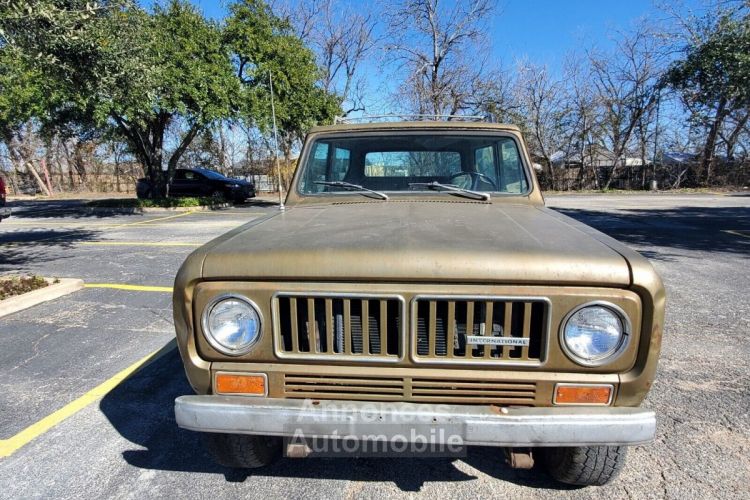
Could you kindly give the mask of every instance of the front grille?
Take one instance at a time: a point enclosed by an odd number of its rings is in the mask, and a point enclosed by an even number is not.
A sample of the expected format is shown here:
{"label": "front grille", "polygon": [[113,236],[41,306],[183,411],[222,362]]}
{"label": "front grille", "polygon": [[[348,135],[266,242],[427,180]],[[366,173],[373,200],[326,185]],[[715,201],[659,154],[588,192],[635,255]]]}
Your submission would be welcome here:
{"label": "front grille", "polygon": [[284,392],[286,397],[295,398],[344,399],[374,401],[382,400],[391,401],[402,400],[404,393],[404,382],[402,377],[372,377],[365,375],[359,376],[297,375],[285,374],[284,379]]}
{"label": "front grille", "polygon": [[502,381],[464,380],[412,378],[412,400],[422,402],[441,402],[447,400],[458,403],[486,403],[524,405],[534,405],[536,390],[536,383],[523,383]]}
{"label": "front grille", "polygon": [[350,356],[363,360],[379,360],[396,361],[403,356],[403,302],[397,297],[322,296],[294,295],[279,295],[275,299],[275,309],[278,313],[277,352],[283,357],[288,357],[345,359]]}
{"label": "front grille", "polygon": [[285,374],[284,379],[284,396],[288,398],[341,399],[361,401],[398,401],[432,403],[448,402],[455,404],[491,404],[525,406],[535,405],[536,384],[532,382],[438,379],[415,377],[377,377],[364,374],[355,376]]}
{"label": "front grille", "polygon": [[415,361],[435,362],[539,363],[543,355],[543,345],[547,330],[548,302],[542,299],[470,299],[421,297],[414,301],[412,312]]}

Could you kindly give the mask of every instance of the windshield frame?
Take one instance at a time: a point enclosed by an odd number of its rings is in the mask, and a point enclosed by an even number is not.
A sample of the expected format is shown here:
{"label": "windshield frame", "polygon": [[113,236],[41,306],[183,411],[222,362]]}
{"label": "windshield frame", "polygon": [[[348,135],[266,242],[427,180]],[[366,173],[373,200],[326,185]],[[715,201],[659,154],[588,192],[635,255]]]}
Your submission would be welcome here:
{"label": "windshield frame", "polygon": [[[442,128],[438,130],[427,128],[412,128],[406,129],[392,128],[394,129],[372,131],[358,130],[359,131],[343,130],[339,132],[329,132],[309,135],[305,142],[302,155],[298,160],[298,165],[287,198],[292,195],[299,200],[310,199],[318,199],[334,197],[352,197],[353,191],[329,191],[317,193],[307,193],[300,190],[301,180],[307,168],[308,159],[315,149],[314,145],[320,140],[353,139],[353,138],[382,137],[387,134],[397,134],[401,137],[410,135],[417,136],[432,135],[437,136],[498,137],[512,140],[518,152],[522,173],[526,182],[526,190],[519,193],[510,193],[498,191],[486,191],[493,198],[523,198],[531,196],[535,189],[535,182],[530,172],[529,160],[526,156],[526,152],[519,137],[514,133],[501,130],[485,129],[458,129]],[[392,198],[399,197],[455,197],[449,191],[434,191],[426,190],[380,190]]]}

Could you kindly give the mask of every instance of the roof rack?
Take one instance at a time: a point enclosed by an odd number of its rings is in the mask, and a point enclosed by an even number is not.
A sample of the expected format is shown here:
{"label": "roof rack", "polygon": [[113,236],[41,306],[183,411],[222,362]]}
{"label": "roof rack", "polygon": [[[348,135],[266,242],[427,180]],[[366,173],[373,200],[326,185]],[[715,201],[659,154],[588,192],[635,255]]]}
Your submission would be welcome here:
{"label": "roof rack", "polygon": [[479,122],[483,121],[487,122],[494,123],[492,115],[451,115],[429,114],[383,114],[381,115],[367,115],[359,117],[348,117],[336,116],[334,119],[334,124],[369,123],[395,121],[468,121]]}

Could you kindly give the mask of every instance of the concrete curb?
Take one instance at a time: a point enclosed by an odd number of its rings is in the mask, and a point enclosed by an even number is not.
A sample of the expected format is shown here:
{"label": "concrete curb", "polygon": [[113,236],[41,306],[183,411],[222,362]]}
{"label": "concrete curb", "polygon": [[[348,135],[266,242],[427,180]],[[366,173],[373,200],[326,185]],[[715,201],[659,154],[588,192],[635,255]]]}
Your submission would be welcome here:
{"label": "concrete curb", "polygon": [[79,290],[83,288],[84,284],[82,279],[61,278],[58,283],[53,283],[48,279],[51,284],[47,287],[29,292],[22,295],[16,296],[0,301],[0,318],[34,306],[44,302],[50,301]]}

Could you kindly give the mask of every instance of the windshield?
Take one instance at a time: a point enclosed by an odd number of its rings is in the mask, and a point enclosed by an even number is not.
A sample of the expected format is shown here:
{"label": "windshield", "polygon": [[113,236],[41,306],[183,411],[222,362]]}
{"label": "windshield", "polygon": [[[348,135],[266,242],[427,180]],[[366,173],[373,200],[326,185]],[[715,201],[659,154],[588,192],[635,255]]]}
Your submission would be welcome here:
{"label": "windshield", "polygon": [[196,169],[197,172],[199,172],[205,176],[210,179],[217,180],[227,180],[227,178],[223,175],[217,172],[210,170],[200,168],[202,169]]}
{"label": "windshield", "polygon": [[427,184],[436,183],[477,191],[508,194],[525,194],[528,190],[528,183],[516,142],[513,138],[501,136],[449,135],[436,134],[428,135],[403,134],[321,139],[312,144],[300,178],[299,190],[300,194],[314,194],[335,192],[351,192],[341,186],[342,182],[381,192],[436,192]]}

